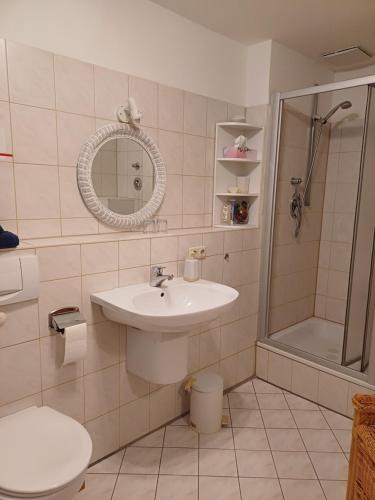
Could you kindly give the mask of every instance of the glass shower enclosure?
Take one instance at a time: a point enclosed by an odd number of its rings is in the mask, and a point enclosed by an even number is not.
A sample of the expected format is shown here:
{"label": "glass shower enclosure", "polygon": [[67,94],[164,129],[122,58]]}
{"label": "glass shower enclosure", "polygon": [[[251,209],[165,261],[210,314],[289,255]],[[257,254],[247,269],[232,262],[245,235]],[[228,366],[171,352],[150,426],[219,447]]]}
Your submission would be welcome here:
{"label": "glass shower enclosure", "polygon": [[264,218],[264,249],[262,272],[260,316],[261,341],[280,349],[375,384],[375,347],[374,320],[375,296],[375,76],[322,85],[274,95],[273,104],[273,126]]}

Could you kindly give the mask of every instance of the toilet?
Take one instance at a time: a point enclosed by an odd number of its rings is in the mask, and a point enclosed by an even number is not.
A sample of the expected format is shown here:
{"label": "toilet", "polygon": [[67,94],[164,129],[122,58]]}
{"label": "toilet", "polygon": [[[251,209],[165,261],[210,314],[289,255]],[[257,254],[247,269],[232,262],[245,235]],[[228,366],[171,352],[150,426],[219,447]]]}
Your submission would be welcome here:
{"label": "toilet", "polygon": [[92,441],[86,429],[79,423],[73,419],[51,408],[45,407],[32,407],[0,419],[0,500],[10,500],[30,498],[37,500],[71,500],[81,487],[92,455]]}

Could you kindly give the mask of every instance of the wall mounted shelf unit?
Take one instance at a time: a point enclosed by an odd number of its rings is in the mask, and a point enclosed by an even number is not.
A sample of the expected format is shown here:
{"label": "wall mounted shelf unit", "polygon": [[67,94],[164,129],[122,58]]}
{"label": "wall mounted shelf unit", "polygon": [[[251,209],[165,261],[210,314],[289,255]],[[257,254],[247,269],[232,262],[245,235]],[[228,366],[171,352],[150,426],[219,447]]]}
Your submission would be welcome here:
{"label": "wall mounted shelf unit", "polygon": [[[244,227],[257,227],[259,223],[261,178],[261,171],[263,143],[263,133],[264,129],[244,122],[224,122],[216,124],[215,157],[214,180],[213,207],[213,223],[214,227],[230,227],[234,229]],[[222,212],[224,204],[230,199],[243,200],[249,202],[249,219],[247,225],[241,224],[223,224],[222,219]],[[223,151],[225,147],[234,145],[234,140],[240,135],[244,135],[247,140],[247,147],[257,151],[257,156],[256,160],[239,158],[229,158],[223,157]],[[245,193],[232,193],[228,192],[228,188],[232,186],[237,186],[237,177],[241,176],[248,177],[249,183],[249,192]]]}

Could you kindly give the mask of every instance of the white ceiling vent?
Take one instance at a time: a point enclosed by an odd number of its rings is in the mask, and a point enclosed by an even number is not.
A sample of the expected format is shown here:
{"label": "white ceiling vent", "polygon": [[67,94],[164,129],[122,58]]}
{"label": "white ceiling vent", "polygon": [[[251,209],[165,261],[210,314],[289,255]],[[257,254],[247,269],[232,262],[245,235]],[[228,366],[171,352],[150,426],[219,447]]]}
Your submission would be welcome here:
{"label": "white ceiling vent", "polygon": [[334,68],[340,69],[348,67],[358,66],[368,64],[371,57],[367,52],[358,46],[355,46],[347,48],[338,50],[322,54],[322,57]]}

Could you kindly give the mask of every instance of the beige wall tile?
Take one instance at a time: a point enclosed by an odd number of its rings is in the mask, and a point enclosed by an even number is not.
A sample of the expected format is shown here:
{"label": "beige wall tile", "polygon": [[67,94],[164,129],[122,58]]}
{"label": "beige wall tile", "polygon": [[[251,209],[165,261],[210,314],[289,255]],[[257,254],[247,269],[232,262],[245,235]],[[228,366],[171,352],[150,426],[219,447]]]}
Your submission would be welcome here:
{"label": "beige wall tile", "polygon": [[126,74],[94,65],[95,100],[95,112],[96,116],[113,120],[115,120],[118,107],[124,104],[128,96],[129,88],[129,78]]}
{"label": "beige wall tile", "polygon": [[183,166],[183,134],[169,131],[159,130],[159,147],[164,163],[165,161],[166,169],[168,174],[181,174]]}
{"label": "beige wall tile", "polygon": [[62,236],[79,235],[90,234],[94,234],[98,232],[98,220],[93,217],[86,217],[88,218],[65,219],[61,219],[61,226]]}
{"label": "beige wall tile", "polygon": [[93,66],[89,64],[73,59],[55,54],[54,59],[56,94],[56,108],[61,111],[71,112],[81,114],[90,115],[94,115],[94,87]]}
{"label": "beige wall tile", "polygon": [[46,219],[59,218],[60,214],[58,169],[56,166],[38,165],[15,164],[14,170],[15,174],[17,214],[20,219]]}
{"label": "beige wall tile", "polygon": [[58,153],[58,161],[59,165],[70,166],[76,166],[77,164],[79,152],[82,146],[95,131],[95,122],[94,118],[61,112],[57,112]]}
{"label": "beige wall tile", "polygon": [[15,196],[14,175],[13,164],[0,162],[0,214],[3,219],[16,219],[16,207]]}
{"label": "beige wall tile", "polygon": [[118,271],[114,271],[106,273],[93,274],[82,276],[82,308],[83,314],[88,324],[100,322],[105,320],[101,306],[98,305],[91,302],[90,294],[108,290],[115,288],[119,286],[118,275]]}
{"label": "beige wall tile", "polygon": [[167,422],[175,417],[175,391],[173,385],[169,385],[155,391],[150,394],[150,429],[154,429],[158,427]]}
{"label": "beige wall tile", "polygon": [[149,394],[150,387],[148,382],[141,378],[127,371],[125,363],[120,363],[120,405],[123,405],[129,403]]}
{"label": "beige wall tile", "polygon": [[84,373],[86,374],[109,367],[115,364],[119,363],[119,351],[120,347],[119,340],[119,333],[120,325],[109,321],[103,322],[88,326],[87,331],[87,353],[84,360]]}
{"label": "beige wall tile", "polygon": [[292,365],[292,391],[297,394],[303,397],[313,401],[317,401],[318,395],[318,386],[319,372],[315,369],[305,365],[301,363],[293,362]]}
{"label": "beige wall tile", "polygon": [[160,129],[182,132],[183,130],[183,92],[180,90],[165,86],[159,84],[158,91],[158,104],[159,116],[158,125]]}
{"label": "beige wall tile", "polygon": [[150,266],[146,266],[142,267],[138,267],[129,269],[119,270],[119,287],[126,286],[141,283],[148,282],[150,277]]}
{"label": "beige wall tile", "polygon": [[268,355],[269,351],[265,349],[263,349],[257,346],[256,349],[256,376],[267,381],[268,379]]}
{"label": "beige wall tile", "polygon": [[204,182],[203,178],[196,176],[183,176],[183,214],[204,214]]}
{"label": "beige wall tile", "polygon": [[38,340],[0,349],[0,404],[4,404],[9,403],[17,399],[23,398],[41,391],[40,359],[39,344]]}
{"label": "beige wall tile", "polygon": [[6,59],[6,45],[4,39],[0,39],[0,100],[8,100],[9,96],[8,91],[7,64]]}
{"label": "beige wall tile", "polygon": [[57,165],[57,144],[56,115],[55,111],[16,104],[11,104],[12,131],[15,162],[25,163]]}
{"label": "beige wall tile", "polygon": [[84,400],[83,379],[81,378],[71,382],[46,390],[42,392],[43,404],[67,415],[82,423],[84,422]]}
{"label": "beige wall tile", "polygon": [[150,239],[142,239],[138,240],[121,241],[119,244],[119,261],[120,269],[137,267],[142,266],[146,266],[150,264],[150,251],[151,253]]}
{"label": "beige wall tile", "polygon": [[86,420],[92,420],[113,410],[119,406],[119,364],[106,369],[84,376],[85,404],[85,416]]}
{"label": "beige wall tile", "polygon": [[225,102],[209,98],[207,104],[207,133],[206,131],[208,137],[214,138],[216,133],[216,123],[223,122],[227,121],[228,110],[228,106]]}
{"label": "beige wall tile", "polygon": [[191,135],[184,134],[184,154],[183,171],[184,175],[205,176],[205,164],[206,142],[205,138]]}
{"label": "beige wall tile", "polygon": [[70,277],[81,275],[81,268],[80,245],[68,245],[66,246],[53,247],[37,248],[37,255],[39,256],[40,272],[41,281],[46,281]]}
{"label": "beige wall tile", "polygon": [[61,236],[61,223],[60,219],[48,219],[28,220],[24,220],[18,219],[18,234],[20,238],[27,239],[53,237],[57,236]]}
{"label": "beige wall tile", "polygon": [[118,242],[110,242],[106,243],[83,244],[81,248],[82,262],[82,274],[93,274],[102,272],[106,272],[118,269]]}
{"label": "beige wall tile", "polygon": [[17,412],[28,408],[32,406],[42,406],[42,399],[41,392],[33,395],[26,397],[5,405],[0,406],[0,418],[10,415]]}
{"label": "beige wall tile", "polygon": [[91,214],[84,204],[79,191],[77,183],[77,173],[76,168],[70,167],[59,167],[60,198],[61,202],[61,215],[63,218],[90,217]]}
{"label": "beige wall tile", "polygon": [[[165,215],[178,214],[182,214],[182,204],[183,182],[183,175],[167,175],[167,185],[168,187],[166,192],[161,206],[157,214],[163,216]],[[170,224],[167,226],[170,227]]]}
{"label": "beige wall tile", "polygon": [[7,314],[7,321],[1,326],[0,343],[0,348],[9,346],[33,340],[39,337],[38,304],[36,300],[3,306],[0,309]]}
{"label": "beige wall tile", "polygon": [[284,356],[281,356],[273,352],[269,352],[268,365],[268,381],[272,384],[274,384],[287,390],[291,390],[292,384],[292,360]]}
{"label": "beige wall tile", "polygon": [[160,263],[167,262],[177,261],[178,253],[178,237],[164,237],[160,238],[153,238],[151,241],[151,264],[156,264]]}
{"label": "beige wall tile", "polygon": [[7,46],[8,71],[10,99],[13,102],[41,107],[54,108],[55,104],[54,72],[53,63],[53,54],[49,52],[17,43],[8,41]]}
{"label": "beige wall tile", "polygon": [[220,232],[213,233],[203,233],[203,243],[206,247],[206,252],[207,256],[223,254],[224,252],[224,233]]}
{"label": "beige wall tile", "polygon": [[199,136],[205,136],[206,134],[207,103],[207,98],[192,93],[184,92],[184,133],[191,134]]}
{"label": "beige wall tile", "polygon": [[150,403],[149,396],[145,396],[120,407],[120,445],[122,446],[136,439],[150,431]]}
{"label": "beige wall tile", "polygon": [[349,386],[348,382],[337,377],[328,374],[324,372],[319,372],[319,378],[318,401],[319,404],[340,413],[345,413],[347,409],[348,390]]}
{"label": "beige wall tile", "polygon": [[93,442],[93,454],[91,458],[91,463],[92,463],[101,458],[118,449],[120,445],[119,436],[119,410],[117,409],[86,423],[85,426],[90,435]]}
{"label": "beige wall tile", "polygon": [[204,368],[215,363],[220,360],[221,354],[221,337],[220,328],[216,328],[203,333],[198,336],[199,340],[199,368]]}
{"label": "beige wall tile", "polygon": [[[11,128],[10,115],[10,110],[9,103],[7,102],[0,101],[0,127],[2,132],[0,142],[0,149],[2,153],[10,154],[14,153],[14,143],[12,144]],[[8,158],[1,157],[0,162],[6,161]]]}
{"label": "beige wall tile", "polygon": [[158,110],[157,105],[157,84],[151,81],[131,76],[129,77],[129,96],[134,98],[140,111],[142,112],[142,116],[141,121],[142,125],[155,128],[157,127],[157,114]]}
{"label": "beige wall tile", "polygon": [[183,260],[188,257],[188,251],[190,247],[197,246],[201,246],[202,244],[202,234],[198,233],[200,234],[192,234],[180,236],[178,240],[178,260]]}

